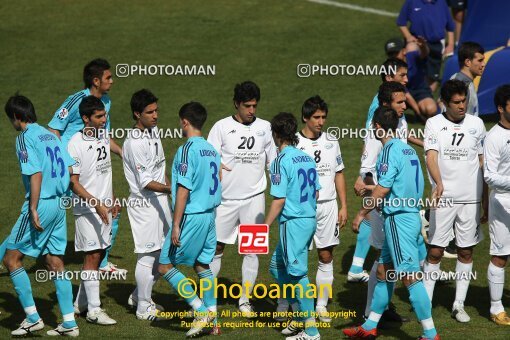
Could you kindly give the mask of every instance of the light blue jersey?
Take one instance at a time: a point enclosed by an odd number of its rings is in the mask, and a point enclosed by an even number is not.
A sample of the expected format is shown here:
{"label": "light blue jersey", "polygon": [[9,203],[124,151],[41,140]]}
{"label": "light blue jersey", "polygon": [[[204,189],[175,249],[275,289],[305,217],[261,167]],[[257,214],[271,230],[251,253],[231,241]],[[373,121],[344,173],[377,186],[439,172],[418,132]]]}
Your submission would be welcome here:
{"label": "light blue jersey", "polygon": [[41,171],[42,177],[40,199],[56,197],[61,197],[68,189],[70,181],[70,176],[68,167],[73,165],[75,162],[69,155],[62,142],[51,132],[36,123],[27,124],[27,128],[16,138],[16,149],[17,155],[21,169],[22,178],[26,193],[25,198],[30,197],[30,176]]}
{"label": "light blue jersey", "polygon": [[387,204],[384,205],[383,212],[386,215],[405,212],[419,212],[420,209],[419,202],[423,195],[424,185],[424,180],[419,159],[415,150],[411,147],[398,139],[394,138],[387,142],[384,146],[378,157],[377,166],[378,184],[386,188],[391,188],[390,192],[386,197]]}
{"label": "light blue jersey", "polygon": [[188,139],[187,143],[179,147],[173,161],[172,172],[172,187],[173,209],[175,205],[176,196],[178,184],[190,190],[190,194],[185,209],[185,214],[195,214],[207,212],[212,210],[220,204],[221,200],[221,184],[219,178],[220,164],[220,156],[213,146],[202,137],[193,137]]}
{"label": "light blue jersey", "polygon": [[[55,113],[54,116],[48,125],[52,129],[61,131],[61,140],[66,148],[69,141],[73,135],[85,127],[79,112],[79,106],[83,98],[90,95],[90,89],[84,89],[68,97],[61,106]],[[109,96],[106,93],[101,99],[104,105],[107,114],[106,117],[107,118],[105,127],[107,131],[110,131],[110,122],[109,113],[111,106],[111,101]]]}
{"label": "light blue jersey", "polygon": [[321,189],[316,169],[315,161],[309,155],[293,146],[288,146],[283,149],[275,160],[271,164],[270,170],[271,186],[270,194],[277,198],[285,198],[285,205],[279,217],[279,222],[281,223],[294,218],[316,217],[316,191]]}

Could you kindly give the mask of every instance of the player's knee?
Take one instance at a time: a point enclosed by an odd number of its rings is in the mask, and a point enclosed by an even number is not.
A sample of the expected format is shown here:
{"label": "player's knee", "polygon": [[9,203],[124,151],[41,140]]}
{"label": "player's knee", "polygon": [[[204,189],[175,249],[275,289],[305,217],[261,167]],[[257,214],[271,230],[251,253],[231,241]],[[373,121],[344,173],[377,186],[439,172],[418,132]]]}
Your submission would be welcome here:
{"label": "player's knee", "polygon": [[443,256],[444,252],[444,248],[432,247],[428,250],[427,261],[430,263],[439,263],[441,260]]}
{"label": "player's knee", "polygon": [[471,263],[472,261],[472,249],[464,249],[458,248],[457,250],[458,260],[463,263]]}
{"label": "player's knee", "polygon": [[217,242],[216,248],[215,255],[222,255],[225,247],[225,244],[220,242]]}
{"label": "player's knee", "polygon": [[328,264],[332,262],[333,260],[333,256],[332,252],[324,251],[323,252],[319,252],[319,262],[321,263]]}
{"label": "player's knee", "polygon": [[383,266],[385,265],[379,264],[377,268],[377,270],[376,275],[377,279],[382,280],[386,280],[386,271],[387,269]]}
{"label": "player's knee", "polygon": [[7,252],[4,257],[3,259],[3,263],[6,268],[7,268],[10,273],[19,267],[20,260],[10,252]]}

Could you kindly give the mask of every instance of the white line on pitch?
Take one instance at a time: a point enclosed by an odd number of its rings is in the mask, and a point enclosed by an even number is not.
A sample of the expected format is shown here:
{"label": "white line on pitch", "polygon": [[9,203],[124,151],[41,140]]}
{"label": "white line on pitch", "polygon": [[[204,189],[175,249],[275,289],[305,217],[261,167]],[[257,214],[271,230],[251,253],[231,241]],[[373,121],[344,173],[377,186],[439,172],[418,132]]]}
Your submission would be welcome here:
{"label": "white line on pitch", "polygon": [[321,4],[333,6],[352,10],[357,11],[375,14],[383,16],[392,17],[397,17],[398,13],[391,12],[367,7],[364,7],[356,5],[344,3],[327,0],[307,0],[307,1]]}

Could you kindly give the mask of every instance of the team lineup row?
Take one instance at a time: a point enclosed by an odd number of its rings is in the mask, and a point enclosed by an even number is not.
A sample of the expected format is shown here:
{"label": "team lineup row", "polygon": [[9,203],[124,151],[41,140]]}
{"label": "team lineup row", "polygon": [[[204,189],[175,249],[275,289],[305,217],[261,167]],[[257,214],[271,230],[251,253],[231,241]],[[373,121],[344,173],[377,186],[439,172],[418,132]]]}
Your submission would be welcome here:
{"label": "team lineup row", "polygon": [[[173,162],[171,181],[166,175],[165,155],[158,134],[144,133],[142,138],[127,138],[121,148],[112,139],[82,134],[86,126],[93,133],[109,127],[110,98],[106,94],[112,83],[108,62],[96,59],[85,67],[84,78],[87,88],[66,100],[49,125],[55,134],[38,125],[33,106],[27,98],[14,95],[5,106],[14,127],[22,132],[17,139],[17,153],[27,194],[21,215],[3,247],[7,249],[4,260],[27,317],[13,334],[21,335],[42,329],[44,325],[33,303],[29,280],[21,261],[24,255],[34,256],[45,255],[50,270],[62,271],[66,240],[65,212],[58,208],[58,199],[65,194],[70,183],[74,195],[87,202],[113,198],[110,151],[122,156],[125,176],[130,188],[130,197],[148,199],[150,206],[127,208],[138,260],[135,272],[137,287],[130,297],[130,304],[136,305],[138,319],[155,320],[162,309],[151,300],[152,285],[161,274],[177,291],[185,277],[175,266],[182,264],[193,266],[201,280],[213,280],[219,273],[224,245],[236,243],[238,224],[271,223],[278,217],[280,228],[279,242],[269,269],[279,284],[292,283],[308,287],[308,249],[313,239],[318,250],[319,262],[316,285],[326,287],[333,282],[333,247],[338,244],[339,226],[346,224],[347,212],[344,167],[338,142],[322,131],[328,112],[327,104],[318,96],[305,100],[302,112],[303,129],[299,132],[296,120],[291,114],[281,113],[268,122],[255,116],[261,92],[253,82],[243,82],[234,89],[235,114],[215,123],[206,141],[200,131],[208,114],[200,103],[187,103],[179,112],[181,126],[188,141],[178,149]],[[466,86],[460,81],[450,81],[440,90],[446,112],[428,120],[425,130],[426,161],[435,196],[453,197],[455,206],[431,210],[428,256],[420,230],[419,207],[384,207],[381,212],[365,207],[354,219],[353,228],[360,231],[370,223],[370,244],[381,250],[380,265],[374,264],[369,282],[366,316],[368,320],[362,327],[344,331],[349,336],[375,336],[377,323],[386,310],[393,288],[384,279],[384,270],[391,266],[403,273],[438,271],[442,250],[450,240],[454,228],[459,250],[458,271],[471,271],[471,248],[482,239],[478,221],[481,200],[484,126],[479,118],[465,114]],[[393,81],[396,74],[387,77],[377,93],[378,106],[369,113],[367,124],[386,133],[365,140],[361,171],[355,189],[360,196],[403,198],[422,198],[423,178],[416,152],[403,141],[386,137],[388,133],[407,129],[404,114],[406,89],[401,83]],[[87,312],[87,321],[102,324],[116,323],[100,307],[97,273],[106,252],[111,248],[114,222],[119,208],[85,204],[74,209],[76,233],[75,250],[85,252],[83,271],[88,271],[87,280],[82,281],[73,307],[71,282],[61,279],[54,280],[64,321],[50,335],[79,335],[73,312]],[[278,301],[278,310],[301,311],[307,318],[292,321],[282,333],[292,339],[320,339],[312,314],[328,322],[327,293],[322,293],[316,303],[304,297]],[[424,327],[424,338],[438,338],[432,321],[430,304],[434,282],[403,280],[409,289],[413,306]],[[158,112],[157,98],[149,90],[141,90],[132,95],[131,105],[136,128],[147,132],[156,128]],[[216,298],[205,292],[202,300],[186,291],[186,300],[198,313],[188,336],[200,333],[205,325],[216,322]],[[510,237],[501,226],[507,218],[502,210],[497,218],[490,214],[491,235],[501,243],[491,242],[492,265],[504,271]],[[498,161],[506,150],[500,139],[485,162],[485,180],[504,195],[508,182]],[[509,87],[503,87],[495,97],[502,116],[499,128],[507,128],[510,105]],[[242,282],[255,283],[258,272],[258,257],[245,254],[242,269]],[[466,316],[463,305],[469,281],[460,280],[453,310],[459,320]],[[506,317],[501,302],[503,282],[490,282],[491,293],[500,288],[501,292],[490,313],[504,321]],[[269,165],[273,203],[265,215],[265,169]],[[355,257],[348,277],[353,280],[366,280],[362,262]],[[239,300],[239,309],[248,317],[254,313],[246,292]],[[458,170],[464,174],[462,185],[456,185]],[[172,209],[168,201],[167,194],[172,194]],[[335,201],[339,196],[341,209]]]}

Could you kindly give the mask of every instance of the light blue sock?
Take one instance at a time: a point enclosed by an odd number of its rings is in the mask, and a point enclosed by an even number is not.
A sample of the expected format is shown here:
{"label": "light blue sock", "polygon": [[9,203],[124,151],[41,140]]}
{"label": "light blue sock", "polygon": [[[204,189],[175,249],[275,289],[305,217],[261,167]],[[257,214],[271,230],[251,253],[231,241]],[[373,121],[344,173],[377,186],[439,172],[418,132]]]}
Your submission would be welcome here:
{"label": "light blue sock", "polygon": [[54,281],[58,301],[61,313],[63,317],[63,327],[68,328],[76,327],[77,325],[74,316],[73,300],[72,287],[70,280],[63,278],[55,278]]}
{"label": "light blue sock", "polygon": [[217,300],[215,294],[216,288],[213,274],[211,270],[208,269],[198,273],[199,281],[206,281],[200,285],[201,287],[208,288],[210,287],[210,289],[204,289],[203,293],[203,297],[202,299],[205,306],[210,311],[216,312]]}
{"label": "light blue sock", "polygon": [[305,329],[306,334],[313,336],[317,335],[319,333],[317,328],[315,325],[315,320],[314,299],[306,296],[310,296],[310,292],[312,289],[307,275],[301,277],[297,277],[291,276],[290,280],[293,285],[297,285],[296,292],[296,298],[299,304],[300,312],[304,319],[306,328]]}
{"label": "light blue sock", "polygon": [[183,297],[188,304],[196,311],[201,312],[205,312],[208,310],[198,297],[193,289],[187,284],[180,284],[181,281],[186,281],[188,280],[178,269],[174,267],[166,273],[163,277],[168,281],[181,297]]}
{"label": "light blue sock", "polygon": [[[286,270],[284,264],[278,263],[272,259],[270,263],[270,272],[280,287],[280,291],[282,291],[283,285],[291,283],[291,279]],[[292,287],[287,285],[285,291],[284,295],[286,299],[290,305],[297,302],[296,298],[292,296]],[[297,317],[293,319],[295,319],[298,321],[303,319],[301,317]]]}
{"label": "light blue sock", "polygon": [[120,212],[115,219],[112,220],[112,235],[111,242],[110,246],[105,249],[105,254],[103,259],[100,264],[100,268],[106,267],[108,263],[109,255],[110,252],[115,242],[116,237],[118,229],[120,216]]}
{"label": "light blue sock", "polygon": [[359,230],[356,243],[355,250],[353,257],[353,261],[351,266],[349,272],[356,274],[360,274],[363,270],[363,264],[366,257],[370,248],[369,239],[371,231],[370,221],[364,219],[361,224]]}
{"label": "light blue sock", "polygon": [[40,319],[40,317],[36,309],[35,303],[33,298],[31,286],[29,278],[23,267],[21,267],[10,273],[10,276],[12,281],[19,300],[26,314],[27,318],[29,322],[33,323]]}
{"label": "light blue sock", "polygon": [[368,318],[362,326],[363,329],[369,331],[376,328],[381,316],[386,309],[391,299],[393,291],[394,282],[389,282],[382,280],[378,280],[374,290],[371,307],[371,312]]}
{"label": "light blue sock", "polygon": [[431,311],[431,302],[429,298],[424,285],[422,281],[417,281],[408,286],[407,288],[409,292],[410,301],[413,308],[424,329],[424,336],[427,338],[433,339],[437,333],[432,320]]}

